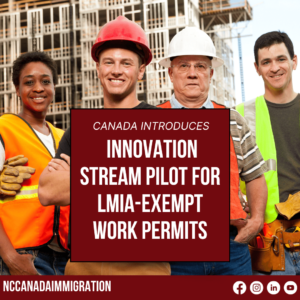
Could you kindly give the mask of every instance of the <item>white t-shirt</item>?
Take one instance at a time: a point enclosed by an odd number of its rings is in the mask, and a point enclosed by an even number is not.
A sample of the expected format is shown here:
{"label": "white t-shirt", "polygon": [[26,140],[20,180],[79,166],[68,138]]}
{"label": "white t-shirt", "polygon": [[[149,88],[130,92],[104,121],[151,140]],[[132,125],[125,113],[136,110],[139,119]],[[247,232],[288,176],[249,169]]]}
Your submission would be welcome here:
{"label": "white t-shirt", "polygon": [[47,148],[53,157],[55,156],[55,152],[54,143],[51,133],[48,136],[41,133],[34,129],[35,132],[40,139]]}

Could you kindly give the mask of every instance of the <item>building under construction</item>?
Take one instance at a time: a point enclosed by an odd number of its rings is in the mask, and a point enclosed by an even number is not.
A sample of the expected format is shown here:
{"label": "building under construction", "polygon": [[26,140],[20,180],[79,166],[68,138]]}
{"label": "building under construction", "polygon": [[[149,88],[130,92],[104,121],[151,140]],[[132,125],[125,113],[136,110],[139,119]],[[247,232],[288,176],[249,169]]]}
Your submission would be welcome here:
{"label": "building under construction", "polygon": [[8,0],[0,0],[0,114],[9,112],[18,113],[21,108],[21,102],[16,95],[12,80],[12,63],[20,54],[37,50],[44,51],[56,61],[58,71],[59,81],[56,87],[56,96],[49,108],[47,119],[56,126],[65,129],[69,126],[70,114],[70,108],[99,108],[103,106],[103,92],[96,71],[95,63],[91,57],[91,48],[101,27],[121,14],[140,25],[147,34],[153,57],[152,63],[148,66],[143,80],[138,82],[137,97],[153,105],[158,104],[170,99],[173,91],[172,85],[168,77],[168,70],[159,66],[158,61],[166,56],[169,43],[175,34],[187,26],[196,26],[208,33],[212,38],[216,47],[218,56],[223,58],[225,65],[215,70],[210,91],[210,98],[229,107],[235,105],[233,54],[231,45],[232,31],[238,23],[252,20],[252,9],[247,0],[97,0],[72,0],[68,1],[54,0],[22,0],[18,1]]}

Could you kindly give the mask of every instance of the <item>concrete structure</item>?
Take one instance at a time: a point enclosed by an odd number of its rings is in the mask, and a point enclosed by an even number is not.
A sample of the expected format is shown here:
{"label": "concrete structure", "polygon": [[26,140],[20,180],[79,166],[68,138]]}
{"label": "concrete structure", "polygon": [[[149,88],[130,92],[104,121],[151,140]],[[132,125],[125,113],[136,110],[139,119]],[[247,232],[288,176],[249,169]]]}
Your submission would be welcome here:
{"label": "concrete structure", "polygon": [[20,100],[16,96],[14,87],[11,80],[12,64],[18,55],[28,51],[39,50],[47,52],[57,63],[59,78],[55,100],[49,108],[48,119],[58,127],[65,129],[69,126],[69,115],[71,107],[98,108],[103,106],[103,98],[102,89],[96,73],[95,64],[90,55],[92,45],[99,30],[105,23],[114,19],[121,14],[136,22],[146,30],[153,56],[153,61],[147,68],[144,80],[138,83],[137,95],[139,100],[145,100],[149,103],[155,105],[170,99],[172,92],[172,85],[168,77],[168,70],[159,66],[158,61],[166,55],[169,43],[175,34],[187,26],[196,26],[206,31],[213,39],[217,49],[217,54],[225,60],[225,66],[217,69],[213,78],[210,93],[210,98],[231,107],[235,104],[233,61],[233,52],[231,46],[232,30],[237,23],[243,21],[248,21],[252,19],[252,10],[247,0],[141,0],[72,0],[68,1],[54,0],[42,0],[38,1],[24,0],[19,1],[3,0],[0,5],[0,114],[6,112],[19,113],[21,105]]}

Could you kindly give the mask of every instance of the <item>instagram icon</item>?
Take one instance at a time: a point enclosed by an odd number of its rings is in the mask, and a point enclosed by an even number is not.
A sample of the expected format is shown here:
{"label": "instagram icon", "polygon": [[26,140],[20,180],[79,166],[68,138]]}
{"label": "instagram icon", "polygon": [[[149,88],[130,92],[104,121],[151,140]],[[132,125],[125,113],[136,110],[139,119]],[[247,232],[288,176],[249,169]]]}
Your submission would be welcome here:
{"label": "instagram icon", "polygon": [[263,289],[263,287],[262,283],[258,281],[254,281],[250,286],[250,290],[253,294],[257,295],[262,293]]}

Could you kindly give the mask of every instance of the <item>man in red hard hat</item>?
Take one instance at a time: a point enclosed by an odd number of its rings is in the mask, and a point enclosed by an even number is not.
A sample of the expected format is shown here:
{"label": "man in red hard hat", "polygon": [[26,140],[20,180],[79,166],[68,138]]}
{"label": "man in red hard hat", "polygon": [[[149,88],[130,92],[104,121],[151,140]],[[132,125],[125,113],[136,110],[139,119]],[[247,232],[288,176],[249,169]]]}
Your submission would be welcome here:
{"label": "man in red hard hat", "polygon": [[[98,35],[95,43],[92,48],[92,57],[96,63],[97,73],[103,87],[104,101],[104,108],[110,108],[157,109],[155,107],[139,101],[136,97],[136,89],[137,81],[142,79],[147,65],[151,62],[152,56],[145,33],[140,26],[124,17],[119,15],[119,17],[103,26]],[[55,157],[41,175],[39,185],[39,198],[42,205],[60,205],[62,206],[70,204],[70,127],[65,133],[61,140]],[[65,275],[170,275],[170,267],[168,263],[130,263],[109,262],[91,263],[67,263]]]}
{"label": "man in red hard hat", "polygon": [[154,107],[139,101],[136,97],[136,89],[137,81],[142,79],[147,65],[152,61],[152,55],[148,43],[146,35],[142,28],[135,23],[122,16],[120,16],[114,20],[108,23],[101,29],[92,48],[92,57],[96,64],[97,72],[103,88],[104,100],[104,108],[152,108]]}

